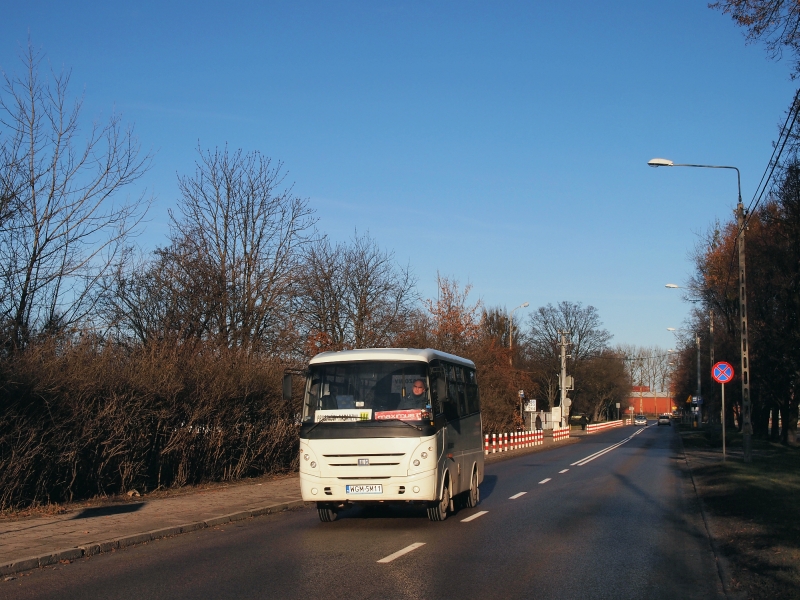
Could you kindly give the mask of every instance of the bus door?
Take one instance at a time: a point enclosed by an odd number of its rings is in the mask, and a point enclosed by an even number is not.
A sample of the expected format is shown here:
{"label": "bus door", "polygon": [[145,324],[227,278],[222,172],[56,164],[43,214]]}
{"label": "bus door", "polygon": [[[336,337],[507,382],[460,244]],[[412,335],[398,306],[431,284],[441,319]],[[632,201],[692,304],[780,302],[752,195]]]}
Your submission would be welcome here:
{"label": "bus door", "polygon": [[466,397],[462,367],[448,363],[441,362],[432,369],[432,378],[436,378],[431,387],[431,393],[435,395],[437,436],[442,446],[442,459],[439,463],[442,471],[449,470],[451,480],[452,494],[455,495],[469,488],[469,474],[466,474],[464,437],[462,433],[462,416],[466,410]]}

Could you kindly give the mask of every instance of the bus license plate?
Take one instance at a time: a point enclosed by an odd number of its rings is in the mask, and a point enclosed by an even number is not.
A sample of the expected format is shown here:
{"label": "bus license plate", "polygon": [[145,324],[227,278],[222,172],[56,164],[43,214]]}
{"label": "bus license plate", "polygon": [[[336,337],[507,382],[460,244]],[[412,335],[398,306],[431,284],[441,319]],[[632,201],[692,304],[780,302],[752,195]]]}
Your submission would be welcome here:
{"label": "bus license plate", "polygon": [[363,485],[346,485],[346,494],[382,494],[382,485],[378,484],[368,485],[361,484]]}

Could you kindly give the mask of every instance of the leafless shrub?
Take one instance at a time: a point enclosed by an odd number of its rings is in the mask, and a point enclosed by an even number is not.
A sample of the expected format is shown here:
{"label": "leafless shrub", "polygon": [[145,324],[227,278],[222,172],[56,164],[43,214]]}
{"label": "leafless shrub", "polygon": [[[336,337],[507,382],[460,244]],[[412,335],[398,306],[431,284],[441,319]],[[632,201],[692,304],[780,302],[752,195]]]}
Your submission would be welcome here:
{"label": "leafless shrub", "polygon": [[282,365],[268,359],[256,358],[238,350],[156,343],[130,351],[118,345],[99,345],[96,338],[58,344],[52,340],[30,348],[5,364],[2,391],[5,401],[0,409],[0,509],[117,493],[134,488],[144,490],[216,480],[228,480],[291,469],[296,456],[297,432],[291,408],[280,397]]}

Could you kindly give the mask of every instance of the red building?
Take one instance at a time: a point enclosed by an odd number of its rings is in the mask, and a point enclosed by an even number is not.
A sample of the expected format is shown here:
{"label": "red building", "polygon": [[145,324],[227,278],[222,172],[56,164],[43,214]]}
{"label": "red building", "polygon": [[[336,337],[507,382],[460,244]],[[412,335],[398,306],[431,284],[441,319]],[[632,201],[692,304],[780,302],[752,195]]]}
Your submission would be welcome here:
{"label": "red building", "polygon": [[631,414],[630,408],[633,407],[633,414],[637,414],[656,415],[666,413],[671,413],[677,409],[674,399],[667,394],[667,392],[650,391],[649,386],[633,386],[628,400],[623,402],[621,407],[625,414]]}

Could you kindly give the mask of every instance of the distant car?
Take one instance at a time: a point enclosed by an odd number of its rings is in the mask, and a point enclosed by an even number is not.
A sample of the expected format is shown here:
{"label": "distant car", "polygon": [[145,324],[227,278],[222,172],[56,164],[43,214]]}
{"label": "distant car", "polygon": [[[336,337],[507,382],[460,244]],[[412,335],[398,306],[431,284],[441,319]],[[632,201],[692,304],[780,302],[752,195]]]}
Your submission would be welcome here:
{"label": "distant car", "polygon": [[634,425],[647,425],[647,419],[645,415],[637,415],[634,421]]}
{"label": "distant car", "polygon": [[657,424],[659,426],[664,424],[670,426],[671,424],[671,416],[668,414],[661,414],[663,415],[659,415]]}

